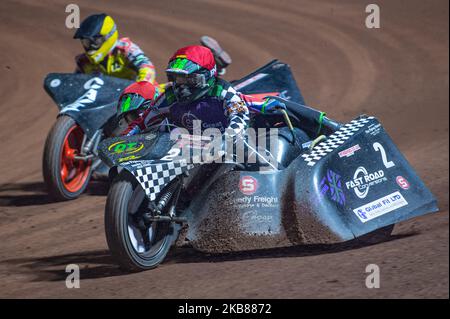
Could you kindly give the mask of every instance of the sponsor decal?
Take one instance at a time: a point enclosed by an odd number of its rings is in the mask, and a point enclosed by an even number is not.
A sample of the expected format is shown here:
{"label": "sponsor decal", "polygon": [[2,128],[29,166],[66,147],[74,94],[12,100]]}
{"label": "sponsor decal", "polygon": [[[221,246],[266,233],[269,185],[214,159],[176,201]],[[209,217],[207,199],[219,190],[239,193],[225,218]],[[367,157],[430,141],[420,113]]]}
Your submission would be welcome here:
{"label": "sponsor decal", "polygon": [[110,145],[108,148],[108,151],[114,154],[119,155],[127,155],[139,152],[141,150],[145,147],[143,143],[133,142],[120,141]]}
{"label": "sponsor decal", "polygon": [[272,222],[273,218],[273,216],[269,214],[263,214],[257,210],[249,210],[251,211],[247,211],[242,214],[242,219],[245,220],[255,223],[268,222]]}
{"label": "sponsor decal", "polygon": [[349,148],[338,153],[340,158],[345,157],[350,157],[350,156],[354,155],[355,152],[361,149],[359,145],[360,144],[357,144]]}
{"label": "sponsor decal", "polygon": [[[156,164],[161,162],[157,160],[139,160],[139,161],[131,159],[126,158],[126,164],[134,169],[141,169],[147,167],[151,165],[155,165]],[[121,160],[118,161],[121,162]],[[141,157],[136,157],[139,158]]]}
{"label": "sponsor decal", "polygon": [[161,159],[150,160],[146,160],[140,159],[143,157],[141,156],[137,155],[132,155],[123,158],[119,158],[117,161],[120,163],[124,163],[124,167],[132,168],[133,170],[142,169],[155,165],[159,165],[167,162],[163,161],[159,160]]}
{"label": "sponsor decal", "polygon": [[402,188],[402,189],[407,190],[410,188],[410,184],[407,179],[401,176],[397,176],[396,179],[397,184]]}
{"label": "sponsor decal", "polygon": [[250,176],[243,176],[240,180],[239,187],[240,191],[245,195],[251,195],[256,192],[256,191],[258,187],[258,183],[256,179],[254,177]]}
{"label": "sponsor decal", "polygon": [[368,129],[365,130],[365,133],[370,135],[374,136],[378,135],[381,131],[381,124],[379,123],[375,124],[373,124],[369,125]]}
{"label": "sponsor decal", "polygon": [[279,198],[275,196],[263,196],[255,195],[253,196],[247,196],[234,198],[227,202],[227,204],[233,207],[240,209],[257,208],[255,209],[270,208],[277,208],[279,203]]}
{"label": "sponsor decal", "polygon": [[58,87],[61,83],[61,80],[59,79],[53,79],[50,83],[50,87],[54,88]]}
{"label": "sponsor decal", "polygon": [[369,203],[355,209],[353,211],[363,224],[364,223],[378,217],[407,205],[409,205],[405,198],[401,195],[399,191],[393,193],[373,201]]}
{"label": "sponsor decal", "polygon": [[369,173],[364,167],[361,166],[356,169],[352,180],[346,182],[346,188],[349,190],[353,190],[358,197],[362,199],[366,197],[369,191],[370,187],[383,182],[388,181],[383,170],[379,170],[374,172]]}
{"label": "sponsor decal", "polygon": [[95,102],[97,95],[99,89],[104,85],[104,81],[101,78],[95,77],[86,82],[84,85],[84,89],[87,90],[83,95],[74,102],[66,106],[61,112],[65,112],[70,110],[73,111],[79,111],[79,109],[84,107],[88,104],[91,104]]}
{"label": "sponsor decal", "polygon": [[[223,198],[222,204],[227,207],[235,211],[240,217],[242,230],[250,234],[277,233],[280,231],[281,223],[280,216],[278,212],[280,208],[280,198],[274,193],[270,192],[262,194],[261,189],[258,189],[258,193],[248,196],[244,195],[240,195],[239,191],[233,190],[221,193],[219,197]],[[260,183],[262,181],[258,179]]]}
{"label": "sponsor decal", "polygon": [[189,112],[184,114],[182,117],[181,121],[183,126],[189,129],[191,129],[193,128],[193,124],[195,120],[199,120],[196,116],[189,111]]}
{"label": "sponsor decal", "polygon": [[120,163],[127,162],[132,160],[136,160],[142,157],[140,156],[130,155],[130,156],[122,158],[121,158],[117,161]]}
{"label": "sponsor decal", "polygon": [[321,194],[324,195],[329,194],[330,198],[334,201],[342,205],[346,204],[345,203],[345,195],[343,191],[343,187],[342,183],[341,176],[332,171],[333,170],[328,169],[325,177],[323,177],[320,183]]}

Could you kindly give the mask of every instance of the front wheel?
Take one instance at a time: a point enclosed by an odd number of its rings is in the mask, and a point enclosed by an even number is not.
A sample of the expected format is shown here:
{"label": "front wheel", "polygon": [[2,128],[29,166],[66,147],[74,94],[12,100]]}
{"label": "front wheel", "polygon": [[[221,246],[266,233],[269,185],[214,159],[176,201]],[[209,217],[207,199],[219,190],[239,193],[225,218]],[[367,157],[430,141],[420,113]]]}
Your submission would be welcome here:
{"label": "front wheel", "polygon": [[112,255],[123,269],[130,271],[139,271],[151,269],[156,267],[163,261],[169,250],[176,235],[171,223],[162,221],[154,222],[146,222],[143,216],[148,210],[148,200],[142,188],[138,183],[132,174],[124,169],[114,180],[108,194],[105,211],[105,230],[107,243]]}
{"label": "front wheel", "polygon": [[44,149],[43,160],[43,177],[49,193],[55,200],[69,200],[77,198],[86,188],[89,182],[91,174],[92,160],[85,161],[74,158],[80,154],[84,136],[85,134],[81,127],[70,116],[63,116],[58,117],[47,137]]}

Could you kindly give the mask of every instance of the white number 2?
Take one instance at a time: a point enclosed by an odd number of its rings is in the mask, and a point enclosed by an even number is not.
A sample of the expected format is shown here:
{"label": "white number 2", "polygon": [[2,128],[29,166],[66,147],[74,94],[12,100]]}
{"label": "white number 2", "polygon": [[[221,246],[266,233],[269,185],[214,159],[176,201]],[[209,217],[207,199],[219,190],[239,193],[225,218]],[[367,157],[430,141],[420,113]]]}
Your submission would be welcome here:
{"label": "white number 2", "polygon": [[373,144],[373,147],[375,151],[380,151],[381,153],[383,163],[386,168],[390,168],[395,166],[395,163],[392,161],[388,161],[387,158],[386,152],[384,148],[380,143],[377,142]]}
{"label": "white number 2", "polygon": [[182,149],[175,148],[171,149],[170,149],[167,155],[160,159],[163,161],[173,161],[174,158],[180,154],[181,150]]}

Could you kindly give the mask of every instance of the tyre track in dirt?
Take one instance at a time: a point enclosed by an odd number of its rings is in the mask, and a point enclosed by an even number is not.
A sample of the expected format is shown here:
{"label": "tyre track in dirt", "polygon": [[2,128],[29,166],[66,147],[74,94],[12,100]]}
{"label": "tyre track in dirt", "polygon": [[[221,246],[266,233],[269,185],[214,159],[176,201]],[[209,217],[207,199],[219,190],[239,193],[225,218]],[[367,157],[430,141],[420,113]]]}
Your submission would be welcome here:
{"label": "tyre track in dirt", "polygon": [[[229,69],[228,80],[240,77],[274,58],[289,63],[309,104],[319,107],[338,120],[348,120],[361,113],[373,114],[379,118],[390,135],[438,199],[441,212],[409,221],[396,226],[393,240],[369,247],[342,245],[285,248],[225,256],[210,256],[187,250],[177,250],[157,269],[139,274],[122,274],[108,255],[103,232],[103,213],[106,190],[104,186],[92,185],[89,193],[69,203],[51,203],[43,190],[40,166],[44,141],[58,111],[42,88],[43,77],[50,72],[70,72],[74,69],[73,58],[82,48],[72,37],[73,31],[64,28],[66,2],[57,0],[7,0],[0,3],[0,98],[1,102],[0,133],[2,148],[0,159],[0,297],[84,297],[211,298],[386,297],[448,297],[448,1],[381,1],[382,29],[369,31],[364,25],[364,2],[360,1],[234,1],[191,1],[190,7],[182,0],[161,2],[131,1],[125,5],[119,1],[78,2],[82,15],[104,11],[112,15],[118,24],[120,34],[129,36],[142,47],[156,65],[159,79],[164,79],[162,71],[171,53],[179,46],[198,42],[198,38],[205,33],[217,37],[233,57],[233,64]],[[370,291],[364,287],[365,265],[376,262],[382,269],[382,288]],[[75,262],[81,266],[82,289],[71,290],[65,288],[65,265]]]}

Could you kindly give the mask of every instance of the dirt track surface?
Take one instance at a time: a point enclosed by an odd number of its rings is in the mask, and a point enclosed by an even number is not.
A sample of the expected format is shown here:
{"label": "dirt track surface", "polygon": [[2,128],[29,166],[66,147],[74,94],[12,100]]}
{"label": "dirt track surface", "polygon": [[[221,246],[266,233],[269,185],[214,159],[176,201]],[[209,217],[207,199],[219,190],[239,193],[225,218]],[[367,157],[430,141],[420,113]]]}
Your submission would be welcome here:
{"label": "dirt track surface", "polygon": [[[93,184],[88,193],[77,200],[64,203],[52,203],[45,194],[41,174],[41,158],[44,141],[58,111],[42,88],[43,77],[50,72],[70,72],[74,69],[73,58],[82,46],[72,39],[73,30],[64,28],[66,1],[2,0],[0,4],[0,138],[2,143],[0,165],[0,298],[63,297],[225,298],[404,297],[448,297],[449,280],[448,169],[448,117],[449,113],[448,40],[448,1],[397,0],[377,1],[381,8],[381,29],[365,29],[365,1],[359,1],[193,1],[189,7],[185,1],[128,1],[126,5],[121,1],[78,1],[83,18],[91,13],[105,11],[115,18],[122,36],[127,35],[141,46],[156,64],[160,80],[167,59],[177,47],[197,42],[204,33],[217,37],[232,56],[234,62],[226,76],[230,79],[241,77],[272,59],[277,58],[290,64],[309,104],[320,107],[339,120],[348,120],[363,112],[377,116],[404,154],[438,199],[441,212],[419,218],[397,225],[391,241],[368,247],[350,247],[346,245],[322,246],[305,249],[298,247],[219,257],[209,256],[187,250],[178,250],[171,254],[165,263],[155,270],[134,274],[121,273],[108,254],[103,227],[105,188]],[[81,264],[81,289],[66,289],[64,267],[70,263]],[[365,268],[370,262],[381,266],[381,289],[365,288]]]}

